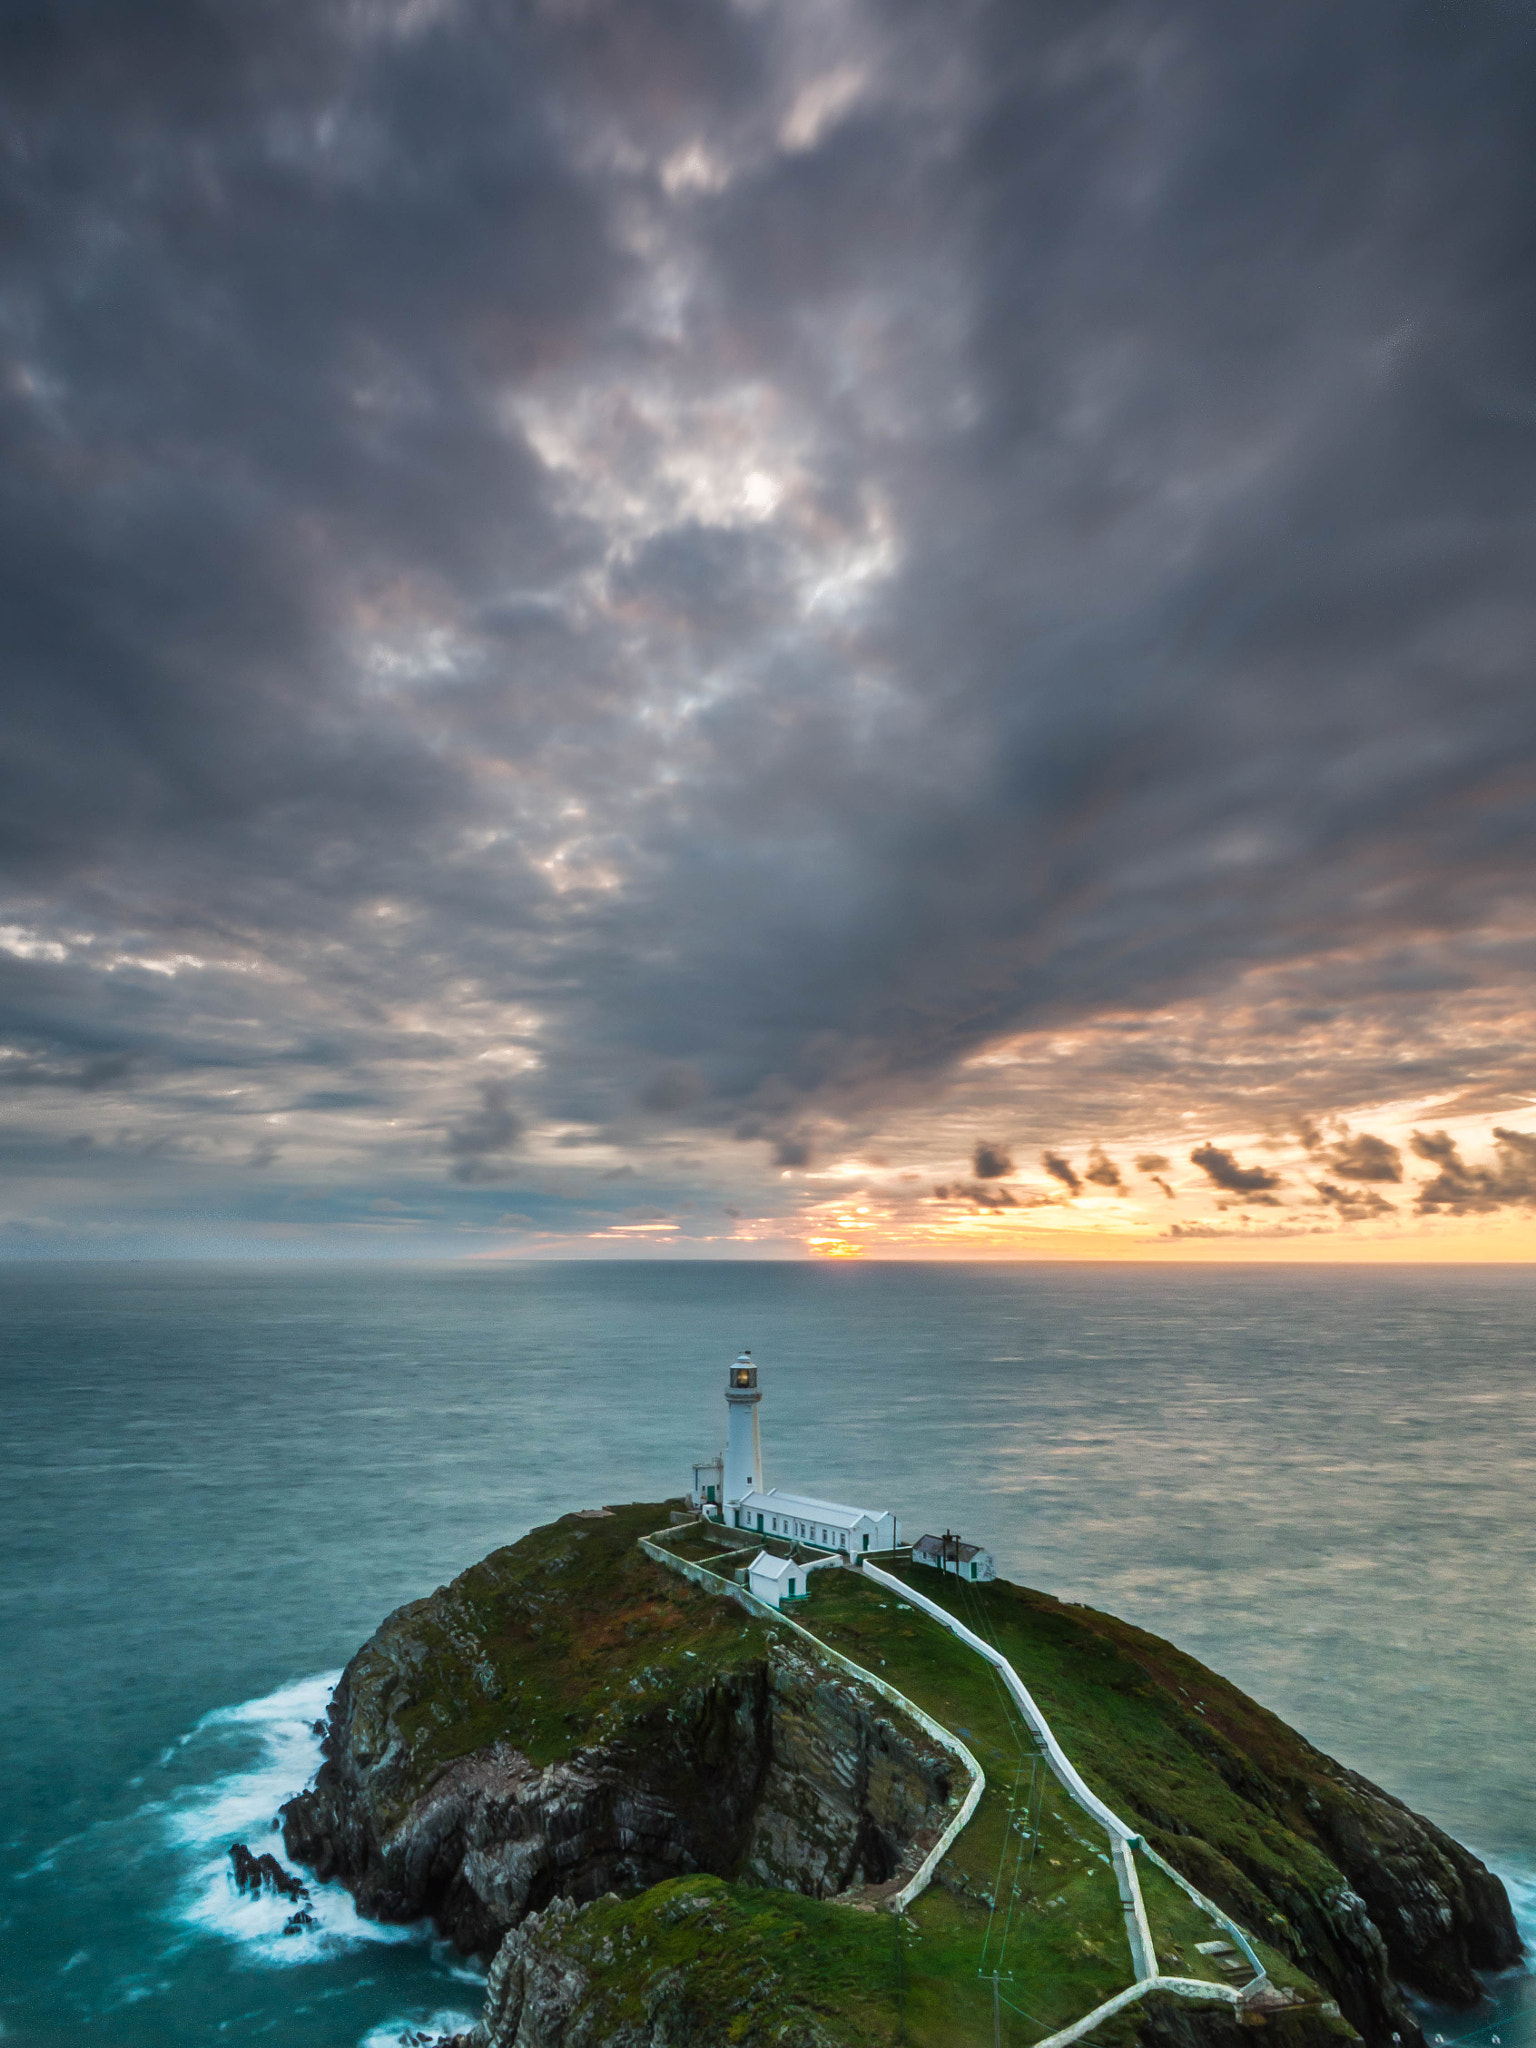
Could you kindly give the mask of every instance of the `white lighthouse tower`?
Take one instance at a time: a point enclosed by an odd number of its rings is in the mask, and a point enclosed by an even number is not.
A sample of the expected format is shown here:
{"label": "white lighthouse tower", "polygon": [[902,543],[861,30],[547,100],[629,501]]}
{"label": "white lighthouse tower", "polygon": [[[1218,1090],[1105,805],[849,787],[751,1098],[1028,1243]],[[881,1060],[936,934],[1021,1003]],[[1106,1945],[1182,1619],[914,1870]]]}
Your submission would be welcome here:
{"label": "white lighthouse tower", "polygon": [[728,1410],[728,1431],[724,1462],[722,1492],[725,1503],[739,1502],[750,1492],[764,1490],[764,1483],[758,1410],[761,1399],[757,1370],[749,1351],[744,1350],[729,1369],[726,1395]]}

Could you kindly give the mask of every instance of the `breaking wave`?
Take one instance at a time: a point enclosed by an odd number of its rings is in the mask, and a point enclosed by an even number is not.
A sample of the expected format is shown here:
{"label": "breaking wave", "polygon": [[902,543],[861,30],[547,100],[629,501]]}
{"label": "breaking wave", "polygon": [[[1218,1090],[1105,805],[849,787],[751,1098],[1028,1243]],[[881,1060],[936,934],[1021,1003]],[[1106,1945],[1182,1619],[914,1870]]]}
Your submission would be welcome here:
{"label": "breaking wave", "polygon": [[[293,1683],[266,1696],[207,1713],[178,1745],[183,1765],[206,1751],[210,1775],[181,1789],[161,1809],[167,1837],[185,1867],[174,1901],[174,1917],[184,1925],[234,1941],[249,1960],[272,1966],[292,1966],[366,1945],[424,1941],[430,1930],[422,1926],[386,1926],[360,1918],[349,1893],[338,1884],[321,1884],[287,1857],[274,1823],[280,1806],[309,1783],[320,1763],[320,1744],[313,1724],[323,1717],[339,1673],[331,1672]],[[228,1850],[235,1841],[245,1841],[255,1854],[269,1853],[308,1887],[310,1899],[296,1903],[267,1891],[254,1894],[236,1889]],[[312,1916],[314,1925],[284,1933],[299,1904]]]}

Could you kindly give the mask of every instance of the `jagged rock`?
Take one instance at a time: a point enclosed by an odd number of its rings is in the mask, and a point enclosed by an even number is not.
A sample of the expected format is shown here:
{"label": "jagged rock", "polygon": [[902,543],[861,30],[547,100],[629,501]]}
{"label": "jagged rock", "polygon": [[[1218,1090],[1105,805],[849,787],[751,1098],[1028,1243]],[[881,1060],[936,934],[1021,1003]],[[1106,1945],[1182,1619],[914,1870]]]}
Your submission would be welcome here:
{"label": "jagged rock", "polygon": [[[730,1604],[689,1588],[639,1554],[620,1510],[595,1531],[561,1522],[391,1617],[348,1667],[332,1699],[326,1755],[314,1788],[283,1809],[287,1849],[324,1879],[341,1878],[368,1916],[401,1922],[428,1916],[463,1949],[491,1956],[508,1930],[561,1896],[584,1900],[698,1870],[741,1875],[822,1898],[891,1878],[949,1816],[954,1759],[919,1728],[793,1640],[781,1642]],[[570,1662],[589,1701],[602,1674],[611,1703],[578,1716],[587,1737],[543,1763],[529,1756],[541,1728],[517,1704],[530,1667],[561,1675],[571,1693]],[[585,1593],[576,1579],[569,1605],[589,1618],[585,1633],[548,1598],[548,1579],[609,1558],[612,1575]],[[437,1710],[463,1698],[466,1724],[486,1737],[452,1754],[459,1726]],[[616,1611],[629,1614],[626,1660],[604,1645]],[[510,1638],[522,1655],[521,1669],[501,1648]],[[602,1660],[589,1672],[590,1644]]]}
{"label": "jagged rock", "polygon": [[283,1868],[271,1854],[254,1855],[244,1842],[236,1842],[229,1850],[235,1884],[238,1890],[259,1893],[265,1889],[292,1900],[307,1900],[311,1897],[308,1888],[300,1879]]}
{"label": "jagged rock", "polygon": [[375,1765],[348,1738],[356,1719],[346,1678],[339,1690],[337,1759],[323,1767],[316,1788],[284,1809],[288,1851],[326,1879],[339,1875],[371,1917],[405,1921],[428,1915],[464,1949],[490,1953],[507,1930],[560,1895],[585,1899],[696,1870],[735,1871],[821,1897],[889,1878],[919,1835],[947,1815],[951,1759],[852,1682],[796,1653],[774,1648],[756,1671],[733,1677],[702,1677],[658,1715],[642,1715],[616,1740],[540,1769],[507,1743],[454,1761],[398,1817],[374,1797],[374,1774],[393,1754],[387,1746]]}

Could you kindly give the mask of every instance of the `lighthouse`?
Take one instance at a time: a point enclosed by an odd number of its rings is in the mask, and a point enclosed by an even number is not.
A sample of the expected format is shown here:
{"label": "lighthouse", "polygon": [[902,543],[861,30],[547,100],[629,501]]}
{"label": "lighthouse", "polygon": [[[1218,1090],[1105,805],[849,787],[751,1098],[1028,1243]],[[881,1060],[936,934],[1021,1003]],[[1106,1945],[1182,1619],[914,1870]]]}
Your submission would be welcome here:
{"label": "lighthouse", "polygon": [[[727,1370],[727,1443],[723,1456],[694,1463],[691,1503],[704,1519],[786,1544],[820,1552],[828,1559],[876,1556],[901,1546],[900,1526],[895,1514],[764,1488],[760,1434],[758,1369],[749,1350],[744,1350]],[[797,1597],[791,1584],[782,1597]]]}
{"label": "lighthouse", "polygon": [[764,1489],[758,1408],[761,1400],[757,1369],[749,1351],[744,1350],[729,1368],[726,1393],[728,1413],[728,1429],[724,1463],[722,1494],[726,1502],[738,1502],[750,1493]]}

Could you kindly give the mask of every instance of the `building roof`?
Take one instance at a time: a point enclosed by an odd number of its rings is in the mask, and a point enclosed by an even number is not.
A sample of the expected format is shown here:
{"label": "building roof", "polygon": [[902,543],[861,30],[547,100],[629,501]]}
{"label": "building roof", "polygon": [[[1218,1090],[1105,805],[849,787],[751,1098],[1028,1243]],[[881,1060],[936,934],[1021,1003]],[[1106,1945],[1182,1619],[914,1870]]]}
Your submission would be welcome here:
{"label": "building roof", "polygon": [[964,1542],[953,1536],[943,1538],[930,1534],[926,1534],[912,1546],[914,1554],[920,1551],[926,1555],[955,1557],[959,1562],[967,1562],[984,1553],[984,1546]]}
{"label": "building roof", "polygon": [[789,1558],[780,1558],[764,1550],[753,1559],[749,1567],[749,1573],[778,1580],[793,1572],[804,1572],[805,1565]]}
{"label": "building roof", "polygon": [[749,1491],[739,1503],[742,1508],[767,1514],[777,1515],[844,1529],[854,1528],[862,1521],[877,1522],[885,1511],[869,1509],[785,1493],[776,1488],[765,1492]]}

